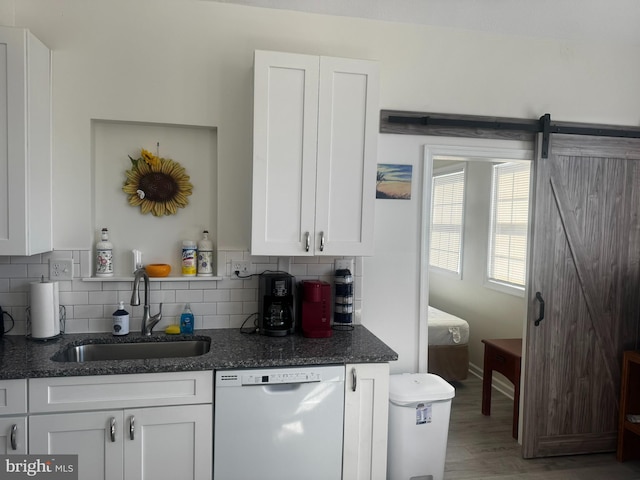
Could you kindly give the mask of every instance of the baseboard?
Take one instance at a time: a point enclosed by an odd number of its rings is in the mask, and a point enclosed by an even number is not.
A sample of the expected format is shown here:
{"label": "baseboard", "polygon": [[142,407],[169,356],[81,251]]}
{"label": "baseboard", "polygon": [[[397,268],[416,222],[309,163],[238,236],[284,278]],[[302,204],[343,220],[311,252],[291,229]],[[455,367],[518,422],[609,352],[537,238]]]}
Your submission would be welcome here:
{"label": "baseboard", "polygon": [[[513,385],[509,382],[502,381],[501,379],[495,377],[494,374],[492,381],[492,387],[498,391],[505,395],[509,398],[513,400],[514,398],[514,389]],[[476,365],[470,362],[469,367],[469,373],[473,375],[482,380],[483,376],[483,369]]]}

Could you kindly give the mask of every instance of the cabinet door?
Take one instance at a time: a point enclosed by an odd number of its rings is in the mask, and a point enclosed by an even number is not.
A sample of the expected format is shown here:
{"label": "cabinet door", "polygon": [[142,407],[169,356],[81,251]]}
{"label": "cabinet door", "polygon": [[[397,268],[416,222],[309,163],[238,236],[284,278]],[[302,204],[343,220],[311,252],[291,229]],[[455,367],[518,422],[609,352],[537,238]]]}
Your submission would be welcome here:
{"label": "cabinet door", "polygon": [[17,416],[15,417],[10,417],[0,418],[0,454],[6,455],[15,454],[27,454],[27,423],[26,416]]}
{"label": "cabinet door", "polygon": [[373,254],[375,191],[377,156],[377,140],[379,119],[378,100],[378,67],[376,62],[341,58],[321,57],[320,65],[318,136],[315,241],[315,255],[342,255],[357,256]]}
{"label": "cabinet door", "polygon": [[125,456],[125,478],[133,480],[211,480],[212,473],[212,404],[204,405],[176,406],[125,410],[125,419],[127,429],[124,442]]}
{"label": "cabinet door", "polygon": [[[32,415],[29,419],[29,454],[77,454],[79,479],[88,480],[123,480],[123,416],[122,411],[99,411],[95,412],[40,415]],[[111,430],[112,423],[114,428],[112,437]]]}
{"label": "cabinet door", "polygon": [[50,52],[40,41],[25,29],[12,27],[0,27],[0,146],[0,202],[0,255],[30,255],[52,250],[51,167],[51,119]]}
{"label": "cabinet door", "polygon": [[346,366],[344,431],[343,479],[363,480],[386,479],[388,420],[388,402],[389,368],[387,363],[382,364],[352,364]]}
{"label": "cabinet door", "polygon": [[319,57],[275,52],[256,51],[254,62],[253,190],[252,207],[252,239],[251,252],[255,255],[313,255],[315,194]]}

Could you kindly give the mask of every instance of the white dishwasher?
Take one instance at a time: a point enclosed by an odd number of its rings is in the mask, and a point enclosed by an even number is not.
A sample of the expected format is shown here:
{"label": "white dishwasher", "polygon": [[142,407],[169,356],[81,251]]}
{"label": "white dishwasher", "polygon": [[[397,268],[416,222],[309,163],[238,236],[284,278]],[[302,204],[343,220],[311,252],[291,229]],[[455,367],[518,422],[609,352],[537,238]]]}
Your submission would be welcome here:
{"label": "white dishwasher", "polygon": [[323,480],[340,479],[342,470],[344,392],[345,366],[314,366],[300,367],[228,370],[216,372],[214,407],[214,480],[288,480],[314,479]]}

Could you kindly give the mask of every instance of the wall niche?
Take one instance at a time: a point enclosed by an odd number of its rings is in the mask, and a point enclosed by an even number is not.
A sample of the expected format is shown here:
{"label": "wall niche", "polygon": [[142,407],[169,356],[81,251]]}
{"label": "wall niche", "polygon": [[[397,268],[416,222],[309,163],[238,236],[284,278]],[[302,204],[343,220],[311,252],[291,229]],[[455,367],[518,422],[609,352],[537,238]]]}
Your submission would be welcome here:
{"label": "wall niche", "polygon": [[[114,247],[114,278],[131,277],[133,272],[133,257],[131,251],[137,249],[142,251],[144,264],[157,263],[166,263],[172,266],[171,277],[181,277],[181,248],[183,240],[200,240],[203,230],[208,230],[216,248],[217,242],[217,128],[211,127],[93,119],[91,123],[92,145],[92,207],[93,245],[99,239],[101,228],[107,227]],[[133,167],[129,157],[140,158],[141,147],[163,158],[170,158],[184,167],[194,188],[187,207],[178,209],[175,215],[154,216],[150,213],[142,214],[140,207],[129,206],[128,197],[122,189],[126,179],[126,171]],[[92,263],[92,276],[95,271]]]}

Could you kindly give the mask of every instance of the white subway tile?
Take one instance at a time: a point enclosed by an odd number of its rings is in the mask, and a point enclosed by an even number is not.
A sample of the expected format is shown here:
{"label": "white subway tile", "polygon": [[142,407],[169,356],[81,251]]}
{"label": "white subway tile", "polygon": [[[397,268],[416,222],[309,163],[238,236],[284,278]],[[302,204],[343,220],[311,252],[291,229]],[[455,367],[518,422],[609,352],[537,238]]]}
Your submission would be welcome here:
{"label": "white subway tile", "polygon": [[115,305],[117,306],[120,299],[118,296],[118,292],[112,291],[99,291],[97,292],[89,292],[88,300],[89,304],[111,305]]}
{"label": "white subway tile", "polygon": [[230,301],[230,290],[226,289],[221,290],[221,289],[215,290],[207,290],[203,291],[203,302],[215,302]]}
{"label": "white subway tile", "polygon": [[181,303],[188,302],[192,303],[193,302],[203,302],[203,290],[177,290],[175,295],[176,299],[176,302]]}
{"label": "white subway tile", "polygon": [[196,289],[203,289],[201,290],[210,289],[216,289],[217,287],[217,281],[213,280],[209,281],[205,281],[189,282],[189,288]]}
{"label": "white subway tile", "polygon": [[203,318],[203,324],[202,328],[206,329],[229,328],[230,326],[230,320],[228,315],[205,315]]}
{"label": "white subway tile", "polygon": [[31,278],[33,278],[49,280],[49,271],[48,264],[27,264],[27,275]]}
{"label": "white subway tile", "polygon": [[74,305],[74,317],[81,318],[94,319],[99,318],[103,318],[103,305]]}
{"label": "white subway tile", "polygon": [[225,279],[218,282],[218,289],[239,289],[244,288],[244,284],[242,280],[240,279]]}
{"label": "white subway tile", "polygon": [[244,314],[242,315],[230,315],[230,328],[242,328],[246,330],[249,330],[253,328],[255,324],[255,318]]}
{"label": "white subway tile", "polygon": [[217,307],[218,311],[218,314],[227,314],[231,315],[236,314],[241,314],[243,311],[241,302],[219,302]]}
{"label": "white subway tile", "polygon": [[8,279],[0,279],[0,293],[5,293],[10,291],[10,280]]}
{"label": "white subway tile", "polygon": [[30,256],[12,256],[10,263],[19,264],[41,264],[47,262],[43,262],[41,254],[38,254]]}
{"label": "white subway tile", "polygon": [[26,264],[0,264],[0,278],[26,278],[28,277]]}
{"label": "white subway tile", "polygon": [[24,292],[17,292],[15,293],[0,293],[0,306],[5,307],[27,307],[27,294]]}
{"label": "white subway tile", "polygon": [[213,315],[217,314],[217,303],[195,303],[191,305],[192,312],[200,316]]}
{"label": "white subway tile", "polygon": [[67,318],[65,329],[65,333],[85,333],[89,332],[89,328],[88,319],[85,318],[81,319],[72,318],[72,319]]}
{"label": "white subway tile", "polygon": [[116,290],[120,291],[123,290],[127,291],[131,294],[133,286],[133,282],[124,281],[120,282],[102,282],[102,290],[107,291],[112,290]]}
{"label": "white subway tile", "polygon": [[89,319],[88,323],[89,333],[99,333],[108,332],[112,331],[112,319],[110,318],[108,319],[101,318],[97,319]]}
{"label": "white subway tile", "polygon": [[73,291],[71,292],[59,292],[59,298],[60,304],[67,305],[88,305],[88,292]]}
{"label": "white subway tile", "polygon": [[172,281],[168,281],[166,282],[152,282],[152,285],[159,285],[161,289],[168,290],[170,289],[175,290],[188,290],[190,282]]}
{"label": "white subway tile", "polygon": [[85,282],[80,279],[74,278],[72,281],[72,287],[74,291],[98,291],[102,290],[102,282]]}
{"label": "white subway tile", "polygon": [[258,311],[259,306],[257,301],[253,301],[255,302],[243,302],[243,313],[249,314],[253,313],[257,313]]}
{"label": "white subway tile", "polygon": [[256,289],[243,289],[239,290],[230,290],[230,301],[257,301],[257,293]]}
{"label": "white subway tile", "polygon": [[290,272],[292,275],[297,277],[307,275],[307,264],[292,263],[291,267]]}

